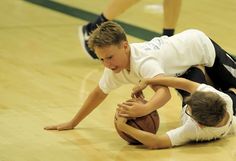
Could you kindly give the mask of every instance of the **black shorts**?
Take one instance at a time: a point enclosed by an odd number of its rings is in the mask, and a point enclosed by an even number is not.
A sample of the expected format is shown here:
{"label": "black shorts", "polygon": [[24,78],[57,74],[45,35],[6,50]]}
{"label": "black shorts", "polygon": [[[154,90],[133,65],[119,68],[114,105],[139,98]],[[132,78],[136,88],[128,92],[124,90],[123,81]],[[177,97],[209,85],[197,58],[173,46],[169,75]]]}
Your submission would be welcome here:
{"label": "black shorts", "polygon": [[[179,76],[179,77],[188,79],[189,80],[202,84],[205,83],[203,84],[207,84],[204,73],[198,68],[194,67],[192,67],[188,69],[183,75]],[[177,90],[181,95],[183,98],[184,99],[191,94],[187,92],[182,90]]]}
{"label": "black shorts", "polygon": [[212,67],[206,67],[206,72],[210,78],[214,83],[214,87],[219,90],[227,90],[231,87],[232,87],[236,88],[236,62],[235,57],[234,57],[228,53],[212,40],[211,40],[214,46],[216,54],[216,56],[214,64]]}

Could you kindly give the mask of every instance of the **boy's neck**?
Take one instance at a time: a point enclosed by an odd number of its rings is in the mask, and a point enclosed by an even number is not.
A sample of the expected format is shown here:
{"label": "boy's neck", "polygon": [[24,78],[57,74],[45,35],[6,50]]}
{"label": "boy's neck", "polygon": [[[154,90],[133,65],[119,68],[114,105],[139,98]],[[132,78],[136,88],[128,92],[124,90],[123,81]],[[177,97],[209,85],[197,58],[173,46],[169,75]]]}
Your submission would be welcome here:
{"label": "boy's neck", "polygon": [[127,51],[127,59],[128,59],[127,63],[127,67],[126,68],[127,72],[130,72],[130,67],[131,65],[130,64],[131,54],[130,45]]}

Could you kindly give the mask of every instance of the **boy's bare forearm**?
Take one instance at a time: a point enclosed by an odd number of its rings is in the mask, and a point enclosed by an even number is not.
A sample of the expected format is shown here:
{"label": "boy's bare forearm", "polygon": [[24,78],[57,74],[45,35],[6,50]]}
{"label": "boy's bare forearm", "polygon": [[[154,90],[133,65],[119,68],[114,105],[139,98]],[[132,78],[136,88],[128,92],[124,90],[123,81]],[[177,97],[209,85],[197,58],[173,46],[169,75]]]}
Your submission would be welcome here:
{"label": "boy's bare forearm", "polygon": [[101,91],[99,87],[97,86],[90,94],[85,101],[81,108],[78,112],[74,117],[72,120],[72,123],[74,127],[78,124],[87,116],[106,98],[107,94],[105,94]]}
{"label": "boy's bare forearm", "polygon": [[161,86],[163,87],[158,87],[156,90],[155,87],[152,87],[154,91],[155,89],[155,93],[152,97],[147,103],[146,105],[147,105],[150,110],[149,109],[149,113],[163,106],[164,105],[170,100],[171,96],[170,92],[168,88],[169,87],[167,87]]}
{"label": "boy's bare forearm", "polygon": [[159,85],[171,87],[184,90],[190,93],[193,93],[195,91],[199,84],[195,82],[188,80],[184,78],[173,77],[165,76],[161,76],[163,77],[158,77],[151,79],[145,79],[146,84],[151,85]]}
{"label": "boy's bare forearm", "polygon": [[167,134],[160,135],[152,134],[152,133],[137,129],[131,126],[124,123],[125,124],[121,124],[119,127],[120,130],[131,136],[146,146],[151,149],[157,149],[168,148],[172,147],[171,142]]}

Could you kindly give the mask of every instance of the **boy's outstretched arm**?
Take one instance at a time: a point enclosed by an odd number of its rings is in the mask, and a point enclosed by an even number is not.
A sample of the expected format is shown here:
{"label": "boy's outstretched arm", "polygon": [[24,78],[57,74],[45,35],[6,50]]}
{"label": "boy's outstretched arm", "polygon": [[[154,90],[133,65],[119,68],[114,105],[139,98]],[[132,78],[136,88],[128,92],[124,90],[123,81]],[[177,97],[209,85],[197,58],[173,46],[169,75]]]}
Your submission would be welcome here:
{"label": "boy's outstretched arm", "polygon": [[118,128],[118,129],[131,136],[143,144],[147,147],[151,149],[157,149],[168,148],[172,147],[171,141],[168,135],[166,134],[160,135],[156,135],[152,133],[137,129],[127,124],[126,123],[127,118],[120,117],[117,113],[116,120],[116,124]]}
{"label": "boy's outstretched arm", "polygon": [[141,80],[139,84],[133,88],[132,96],[134,96],[138,94],[149,85],[159,85],[164,86],[171,87],[183,90],[188,92],[191,93],[195,92],[200,84],[186,79],[185,78],[181,78],[168,76],[161,76],[163,77],[159,77],[149,78]]}
{"label": "boy's outstretched arm", "polygon": [[72,129],[76,126],[88,115],[106,98],[107,94],[103,93],[103,91],[97,86],[89,95],[85,101],[81,108],[78,112],[73,118],[71,121],[64,123],[56,125],[48,126],[43,129],[47,130],[68,130]]}

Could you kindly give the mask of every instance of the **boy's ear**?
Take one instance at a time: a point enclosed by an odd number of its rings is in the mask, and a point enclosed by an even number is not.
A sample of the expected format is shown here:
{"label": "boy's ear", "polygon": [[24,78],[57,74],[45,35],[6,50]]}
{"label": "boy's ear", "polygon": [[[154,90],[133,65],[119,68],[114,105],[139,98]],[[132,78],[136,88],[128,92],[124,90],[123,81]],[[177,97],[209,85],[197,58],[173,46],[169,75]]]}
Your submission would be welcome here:
{"label": "boy's ear", "polygon": [[203,125],[197,122],[197,123],[200,128],[204,128],[206,126],[204,125]]}
{"label": "boy's ear", "polygon": [[122,43],[124,48],[127,49],[129,46],[128,41],[123,41]]}

